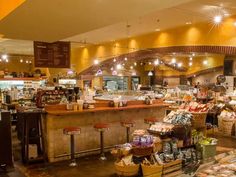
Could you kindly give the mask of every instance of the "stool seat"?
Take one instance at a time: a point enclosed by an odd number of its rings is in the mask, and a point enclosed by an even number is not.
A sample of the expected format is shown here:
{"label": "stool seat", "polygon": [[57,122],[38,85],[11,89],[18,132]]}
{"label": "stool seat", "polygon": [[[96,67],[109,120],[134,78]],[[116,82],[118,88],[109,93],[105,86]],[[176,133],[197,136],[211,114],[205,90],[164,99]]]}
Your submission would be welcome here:
{"label": "stool seat", "polygon": [[103,131],[108,129],[109,127],[110,126],[106,123],[96,123],[94,126],[95,129],[99,131]]}
{"label": "stool seat", "polygon": [[134,127],[135,122],[132,120],[124,120],[120,122],[123,127]]}
{"label": "stool seat", "polygon": [[154,124],[159,121],[155,118],[146,118],[145,117],[144,122],[150,124]]}
{"label": "stool seat", "polygon": [[67,127],[63,129],[63,133],[67,135],[76,135],[81,133],[81,129],[78,127]]}

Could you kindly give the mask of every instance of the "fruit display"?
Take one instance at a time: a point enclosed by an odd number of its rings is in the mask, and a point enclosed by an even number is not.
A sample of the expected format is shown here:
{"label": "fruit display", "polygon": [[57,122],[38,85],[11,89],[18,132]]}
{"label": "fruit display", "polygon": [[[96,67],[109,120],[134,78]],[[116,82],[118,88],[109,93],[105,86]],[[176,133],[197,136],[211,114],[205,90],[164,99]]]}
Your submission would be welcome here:
{"label": "fruit display", "polygon": [[223,110],[220,115],[220,117],[222,117],[224,119],[236,119],[236,113],[234,111],[224,110]]}
{"label": "fruit display", "polygon": [[216,145],[217,143],[217,139],[215,138],[203,137],[199,142],[200,145]]}

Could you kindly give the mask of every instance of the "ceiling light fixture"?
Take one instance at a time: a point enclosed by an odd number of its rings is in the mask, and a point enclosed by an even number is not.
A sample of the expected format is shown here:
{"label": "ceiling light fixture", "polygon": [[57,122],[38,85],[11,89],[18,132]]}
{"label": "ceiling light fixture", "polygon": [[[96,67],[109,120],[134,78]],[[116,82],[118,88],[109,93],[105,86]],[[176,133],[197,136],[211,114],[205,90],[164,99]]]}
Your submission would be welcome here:
{"label": "ceiling light fixture", "polygon": [[178,67],[182,67],[182,63],[178,63]]}
{"label": "ceiling light fixture", "polygon": [[192,62],[189,62],[189,66],[192,66]]}
{"label": "ceiling light fixture", "polygon": [[193,58],[191,57],[189,59],[191,62]]}
{"label": "ceiling light fixture", "polygon": [[124,63],[121,65],[125,66],[125,63]]}
{"label": "ceiling light fixture", "polygon": [[195,56],[197,54],[193,53],[192,52],[192,56]]}
{"label": "ceiling light fixture", "polygon": [[171,63],[174,64],[176,63],[176,59],[174,58],[172,58]]}
{"label": "ceiling light fixture", "polygon": [[98,65],[99,64],[99,60],[95,59],[94,62],[95,65]]}
{"label": "ceiling light fixture", "polygon": [[124,60],[127,61],[127,57],[126,56]]}
{"label": "ceiling light fixture", "polygon": [[154,61],[154,65],[158,65],[159,64],[159,60],[158,59]]}
{"label": "ceiling light fixture", "polygon": [[23,61],[23,59],[20,59],[21,64]]}
{"label": "ceiling light fixture", "polygon": [[206,61],[205,59],[203,62],[204,65],[207,65],[208,63],[207,59]]}
{"label": "ceiling light fixture", "polygon": [[133,66],[130,66],[130,69],[133,69]]}
{"label": "ceiling light fixture", "polygon": [[152,71],[149,71],[148,74],[148,76],[153,76],[153,75]]}
{"label": "ceiling light fixture", "polygon": [[114,57],[113,62],[116,62],[116,59]]}
{"label": "ceiling light fixture", "polygon": [[134,63],[135,67],[137,64],[135,61]]}
{"label": "ceiling light fixture", "polygon": [[117,64],[116,67],[118,70],[122,69],[122,65],[121,64]]}
{"label": "ceiling light fixture", "polygon": [[5,60],[9,57],[5,54],[4,54],[0,57],[4,60]]}
{"label": "ceiling light fixture", "polygon": [[215,24],[220,24],[222,21],[222,16],[220,15],[218,15],[213,18]]}
{"label": "ceiling light fixture", "polygon": [[150,65],[153,63],[149,62],[149,66]]}
{"label": "ceiling light fixture", "polygon": [[2,62],[2,59],[0,59],[0,62]]}
{"label": "ceiling light fixture", "polygon": [[26,63],[28,63],[28,60],[26,60]]}

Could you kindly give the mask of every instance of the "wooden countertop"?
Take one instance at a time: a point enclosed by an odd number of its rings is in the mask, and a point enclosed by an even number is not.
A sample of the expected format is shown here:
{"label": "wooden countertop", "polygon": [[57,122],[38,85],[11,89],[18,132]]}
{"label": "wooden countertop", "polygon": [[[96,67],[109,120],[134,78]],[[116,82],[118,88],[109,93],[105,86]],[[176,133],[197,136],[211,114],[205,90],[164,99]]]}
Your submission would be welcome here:
{"label": "wooden countertop", "polygon": [[119,108],[111,107],[99,107],[91,109],[85,109],[82,111],[76,110],[78,111],[70,110],[46,110],[47,113],[53,115],[59,115],[57,116],[64,115],[78,114],[87,113],[100,112],[105,111],[120,111],[134,109],[144,109],[160,107],[167,107],[170,105],[168,104],[157,104],[147,105],[144,104],[140,105],[131,105],[124,107],[117,107]]}

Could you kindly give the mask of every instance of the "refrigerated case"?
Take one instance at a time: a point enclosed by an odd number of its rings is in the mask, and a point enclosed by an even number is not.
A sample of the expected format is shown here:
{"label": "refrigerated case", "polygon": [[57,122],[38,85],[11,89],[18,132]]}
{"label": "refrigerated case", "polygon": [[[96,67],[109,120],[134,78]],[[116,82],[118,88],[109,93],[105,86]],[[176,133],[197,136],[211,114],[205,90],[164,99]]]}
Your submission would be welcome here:
{"label": "refrigerated case", "polygon": [[123,90],[128,90],[128,76],[103,76],[103,87],[110,91]]}
{"label": "refrigerated case", "polygon": [[45,85],[45,79],[31,78],[0,78],[0,89],[11,89],[12,87],[16,87],[17,89],[30,88],[35,88],[35,89],[39,88],[44,85]]}

